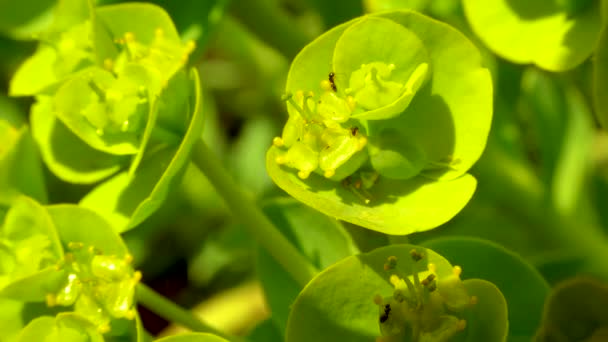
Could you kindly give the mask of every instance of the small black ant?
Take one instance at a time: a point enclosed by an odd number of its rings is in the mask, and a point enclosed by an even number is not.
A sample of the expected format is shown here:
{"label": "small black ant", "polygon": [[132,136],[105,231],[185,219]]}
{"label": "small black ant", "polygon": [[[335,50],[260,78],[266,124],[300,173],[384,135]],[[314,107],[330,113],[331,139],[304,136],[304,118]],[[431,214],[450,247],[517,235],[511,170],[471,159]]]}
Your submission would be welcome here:
{"label": "small black ant", "polygon": [[386,304],[384,308],[384,312],[380,317],[380,323],[383,323],[387,321],[389,317],[389,314],[391,310],[390,304]]}
{"label": "small black ant", "polygon": [[352,136],[356,136],[358,132],[359,128],[355,126],[351,128],[351,134]]}
{"label": "small black ant", "polygon": [[335,74],[333,71],[329,73],[328,78],[329,81],[332,89],[335,92],[337,92],[337,88],[335,82]]}

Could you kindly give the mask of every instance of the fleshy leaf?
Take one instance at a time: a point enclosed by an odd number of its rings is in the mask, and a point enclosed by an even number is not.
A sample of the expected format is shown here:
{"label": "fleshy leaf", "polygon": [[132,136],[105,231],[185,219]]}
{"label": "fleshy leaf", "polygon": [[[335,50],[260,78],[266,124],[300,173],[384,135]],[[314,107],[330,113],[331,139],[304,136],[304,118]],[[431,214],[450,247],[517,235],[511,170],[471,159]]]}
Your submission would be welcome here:
{"label": "fleshy leaf", "polygon": [[472,0],[465,0],[463,3],[466,16],[473,30],[482,41],[495,53],[501,57],[513,62],[522,64],[533,63],[544,69],[552,71],[564,71],[575,67],[589,57],[595,48],[601,26],[600,10],[599,9],[600,1],[578,1],[586,4],[585,8],[575,13],[569,13],[559,6],[558,1],[539,1],[533,2],[518,0],[494,0],[490,1]]}
{"label": "fleshy leaf", "polygon": [[67,246],[71,243],[82,243],[88,246],[90,245],[102,250],[104,254],[122,257],[126,256],[128,252],[124,243],[120,237],[112,228],[108,222],[92,210],[71,204],[57,204],[46,207],[55,225],[63,245]]}
{"label": "fleshy leaf", "polygon": [[0,288],[2,292],[7,291],[6,295],[16,299],[37,300],[44,300],[44,294],[52,288],[53,275],[58,272],[54,269],[55,264],[63,257],[63,250],[53,223],[46,210],[34,201],[25,197],[18,197],[7,213],[0,231]]}
{"label": "fleshy leaf", "polygon": [[[446,222],[459,212],[470,199],[476,187],[476,179],[467,174],[453,180],[439,182],[420,177],[405,180],[393,180],[382,177],[368,180],[374,185],[363,195],[346,184],[331,182],[329,187],[324,178],[315,174],[304,180],[301,179],[290,170],[276,164],[275,160],[280,151],[273,146],[267,153],[267,172],[278,186],[300,201],[330,216],[387,234],[404,235],[431,229]],[[362,179],[362,183],[367,181]]]}
{"label": "fleshy leaf", "polygon": [[51,113],[52,102],[49,97],[38,97],[38,103],[33,105],[31,116],[32,126],[32,134],[40,149],[41,155],[45,163],[53,173],[63,180],[74,183],[93,183],[103,179],[117,172],[128,161],[125,156],[113,155],[96,150],[85,144]]}
{"label": "fleshy leaf", "polygon": [[[412,332],[412,325],[417,325],[420,340],[437,341],[457,340],[472,341],[466,338],[471,335],[485,341],[498,342],[503,340],[506,326],[506,309],[504,299],[496,287],[483,281],[461,282],[458,275],[460,268],[454,267],[445,259],[431,250],[411,245],[393,245],[344,259],[318,274],[300,294],[293,305],[287,328],[286,340],[290,342],[301,341],[399,341],[406,340]],[[491,315],[500,321],[490,327],[482,326],[484,317]],[[479,299],[484,299],[484,305],[477,306]],[[469,289],[480,297],[472,297]],[[407,308],[414,304],[417,310]],[[493,315],[498,312],[504,315]]]}
{"label": "fleshy leaf", "polygon": [[78,315],[70,313],[62,313],[56,317],[42,316],[31,321],[22,331],[17,340],[19,342],[39,341],[54,342],[103,342],[104,338],[89,321]]}
{"label": "fleshy leaf", "polygon": [[[323,269],[345,257],[355,254],[357,250],[344,228],[340,223],[322,214],[311,209],[292,199],[278,199],[267,203],[263,206],[264,211],[279,230],[291,241],[294,246],[299,246],[301,252],[317,269]],[[284,333],[291,304],[297,296],[301,289],[300,285],[266,252],[262,249],[258,249],[257,269],[261,280],[272,315],[272,319],[279,328],[280,333]]]}
{"label": "fleshy leaf", "polygon": [[466,315],[469,318],[466,333],[462,337],[457,335],[454,341],[465,341],[469,342],[484,341],[493,341],[500,342],[507,341],[507,337],[509,332],[508,325],[509,327],[507,303],[503,294],[494,284],[484,279],[470,279],[462,281],[469,294],[476,297],[476,304],[470,308],[470,312]]}
{"label": "fleshy leaf", "polygon": [[121,232],[135,227],[160,207],[174,184],[179,181],[189,159],[190,153],[194,144],[200,137],[203,121],[203,114],[201,110],[201,92],[198,74],[193,68],[189,76],[190,89],[187,102],[182,104],[181,110],[190,113],[188,130],[179,146],[170,146],[152,153],[144,159],[131,178],[127,172],[122,172],[98,186],[81,200],[81,205],[92,209],[103,215],[110,221],[117,232]]}
{"label": "fleshy leaf", "polygon": [[425,166],[427,161],[423,150],[412,141],[408,141],[408,138],[401,135],[395,130],[387,129],[382,131],[377,136],[370,136],[369,145],[370,162],[375,170],[382,176],[392,179],[408,179],[414,177],[420,173]]}
{"label": "fleshy leaf", "polygon": [[[390,20],[371,16],[358,21],[349,26],[339,38],[334,48],[333,66],[338,77],[335,81],[337,88],[354,97],[357,105],[363,107],[363,112],[353,113],[352,118],[374,120],[385,119],[399,115],[403,112],[425,79],[428,68],[428,56],[424,46],[415,33]],[[390,37],[394,44],[386,44],[386,37]],[[342,80],[349,75],[350,80]]]}
{"label": "fleshy leaf", "polygon": [[[139,125],[147,118],[149,100],[144,87],[146,77],[134,77],[127,72],[116,78],[109,72],[99,68],[91,68],[74,77],[59,89],[54,98],[53,102],[56,115],[70,130],[86,143],[93,148],[110,154],[125,155],[137,153],[139,146],[138,131],[143,129]],[[145,69],[133,64],[133,73],[145,73]]]}
{"label": "fleshy leaf", "polygon": [[431,20],[417,13],[404,11],[396,11],[379,14],[379,16],[391,19],[415,33],[422,42],[430,58],[430,76],[429,85],[420,89],[404,113],[396,118],[383,122],[383,126],[398,128],[401,133],[421,146],[429,163],[423,172],[424,176],[440,180],[448,180],[462,175],[478,160],[485,147],[492,118],[492,84],[489,70],[483,67],[479,51],[465,36],[448,25]]}
{"label": "fleshy leaf", "polygon": [[0,203],[8,206],[15,197],[21,194],[29,196],[43,203],[47,201],[47,196],[42,166],[36,147],[27,126],[23,126],[20,128],[13,127],[6,121],[0,118],[0,162]]}
{"label": "fleshy leaf", "polygon": [[608,288],[606,284],[593,279],[579,277],[560,282],[552,291],[546,303],[544,312],[543,321],[536,337],[536,341],[545,342],[562,340],[567,341],[603,341],[608,335]]}
{"label": "fleshy leaf", "polygon": [[431,249],[462,266],[464,275],[468,278],[479,278],[487,280],[496,285],[503,293],[509,305],[509,336],[525,337],[529,340],[533,337],[541,319],[543,304],[549,292],[549,286],[542,276],[530,265],[517,255],[491,242],[473,238],[454,238],[440,238],[423,243],[422,245]]}

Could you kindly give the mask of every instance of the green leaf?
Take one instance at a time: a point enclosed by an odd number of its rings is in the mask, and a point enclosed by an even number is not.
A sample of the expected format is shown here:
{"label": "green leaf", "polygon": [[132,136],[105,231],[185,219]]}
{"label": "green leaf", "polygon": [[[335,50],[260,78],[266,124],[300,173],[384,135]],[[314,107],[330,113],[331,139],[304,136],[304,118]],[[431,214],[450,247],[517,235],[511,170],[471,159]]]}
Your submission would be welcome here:
{"label": "green leaf", "polygon": [[370,136],[369,143],[369,147],[370,161],[374,169],[382,176],[392,179],[408,179],[414,177],[420,173],[425,166],[427,161],[424,152],[415,142],[409,141],[396,130],[388,128],[382,131],[376,136]]}
{"label": "green leaf", "polygon": [[[594,65],[593,74],[593,96],[595,108],[595,112],[597,119],[604,130],[608,130],[608,96],[605,95],[608,94],[608,25],[602,28],[593,61]],[[608,8],[608,5],[604,7]]]}
{"label": "green leaf", "polygon": [[[302,253],[316,268],[323,269],[343,258],[357,253],[357,249],[340,223],[307,207],[292,199],[285,198],[271,201],[264,205],[264,211],[275,225]],[[272,313],[272,319],[277,325],[282,334],[285,330],[291,305],[302,288],[263,248],[258,250],[257,270],[264,289],[269,306]]]}
{"label": "green leaf", "polygon": [[[150,86],[154,89],[161,89],[187,61],[188,54],[195,48],[190,44],[183,44],[168,14],[160,7],[152,4],[140,3],[124,3],[114,5],[104,6],[96,9],[97,18],[113,38],[124,39],[124,43],[129,51],[124,57],[139,64],[146,66],[153,75]],[[122,62],[120,55],[115,67],[119,69]]]}
{"label": "green leaf", "polygon": [[117,172],[127,161],[127,157],[108,154],[94,149],[85,144],[60,121],[54,115],[52,111],[52,100],[47,97],[38,97],[38,102],[33,105],[31,114],[32,134],[40,149],[42,158],[51,171],[61,179],[68,182],[87,184],[97,182]]}
{"label": "green leaf", "polygon": [[57,272],[54,268],[56,264],[63,256],[63,250],[54,225],[47,211],[36,202],[26,197],[19,197],[14,202],[7,214],[0,230],[0,251],[1,255],[0,274],[0,289],[14,294],[18,297],[27,297],[27,300],[44,300],[44,296],[50,289],[53,277]]}
{"label": "green leaf", "polygon": [[2,335],[3,341],[15,341],[20,332],[27,323],[26,319],[22,317],[22,311],[24,310],[25,304],[21,301],[4,298],[0,298],[0,331],[2,331]]}
{"label": "green leaf", "polygon": [[29,196],[43,203],[47,201],[47,195],[43,173],[42,165],[35,145],[27,126],[23,126],[19,129],[10,125],[7,121],[0,119],[0,162],[0,203],[8,206],[16,196],[21,195]]}
{"label": "green leaf", "polygon": [[389,127],[398,127],[401,132],[422,147],[430,163],[422,175],[439,180],[446,180],[458,177],[466,172],[479,158],[485,147],[492,118],[492,83],[489,71],[483,66],[478,49],[461,33],[447,25],[414,12],[395,11],[378,15],[393,20],[416,34],[428,53],[431,67],[429,85],[418,92],[404,113],[398,117],[383,123]]}
{"label": "green leaf", "polygon": [[82,243],[86,246],[94,246],[105,254],[123,257],[128,254],[127,249],[119,235],[113,230],[111,225],[100,215],[89,209],[72,204],[57,204],[46,207],[54,223],[63,245],[67,247],[71,243]]}
{"label": "green leaf", "polygon": [[48,316],[41,316],[31,321],[21,332],[17,340],[18,342],[41,341],[45,341],[47,336],[52,333],[55,327],[55,318]]}
{"label": "green leaf", "polygon": [[[426,72],[429,60],[426,49],[416,34],[399,24],[387,19],[372,17],[365,17],[349,26],[342,34],[335,44],[332,64],[336,74],[347,76],[342,78],[338,77],[335,81],[337,88],[347,94],[353,94],[355,101],[367,111],[360,113],[354,113],[352,117],[362,120],[366,119],[371,120],[385,119],[399,115],[404,111],[426,78]],[[393,44],[387,44],[386,37],[391,37]],[[350,80],[344,79],[350,75]]]}
{"label": "green leaf", "polygon": [[51,10],[56,1],[54,0],[29,0],[24,2],[4,1],[0,4],[0,31],[16,38],[29,39],[44,28],[48,24]]}
{"label": "green leaf", "polygon": [[92,46],[89,41],[90,23],[90,9],[88,1],[76,0],[60,0],[57,4],[53,12],[52,24],[46,26],[44,32],[37,37],[43,41],[34,55],[25,61],[19,68],[11,80],[9,92],[12,96],[29,96],[51,91],[77,71],[94,64],[94,56]]}
{"label": "green leaf", "polygon": [[[356,19],[336,27],[322,35],[302,50],[292,63],[286,86],[289,118],[281,137],[275,139],[267,155],[267,171],[275,183],[291,195],[331,216],[390,234],[407,234],[414,231],[431,229],[453,217],[469,201],[476,183],[466,172],[479,158],[485,146],[492,115],[492,85],[488,70],[482,66],[479,52],[464,36],[450,27],[411,11],[393,11]],[[293,172],[276,164],[298,169],[299,179],[292,177]],[[366,164],[365,146],[369,153],[372,171]],[[455,180],[437,185],[425,178],[442,181]],[[450,199],[438,205],[437,199],[447,195]],[[342,180],[348,184],[337,185],[333,180]],[[408,179],[394,182],[390,177]],[[314,94],[320,90],[323,94],[317,99]],[[331,180],[320,179],[313,171]],[[424,214],[431,206],[433,215]],[[398,41],[404,44],[395,46],[393,37]]]}
{"label": "green leaf", "polygon": [[[58,90],[53,99],[53,107],[58,118],[76,135],[85,143],[97,150],[111,154],[120,155],[128,155],[137,153],[140,143],[137,132],[132,132],[130,128],[123,129],[125,122],[129,127],[133,121],[140,122],[142,114],[148,112],[149,101],[146,96],[138,94],[140,87],[144,87],[146,77],[134,77],[125,71],[125,74],[115,78],[112,73],[103,69],[94,67],[83,71],[68,81]],[[133,68],[128,70],[138,69],[135,73],[146,73],[144,68],[133,64]],[[147,100],[145,104],[140,104],[142,98]]]}
{"label": "green leaf", "polygon": [[468,318],[467,325],[466,337],[457,335],[454,341],[468,341],[472,342],[479,341],[507,341],[508,329],[509,324],[508,317],[507,302],[498,288],[492,283],[482,279],[469,279],[462,282],[469,294],[476,297],[477,303],[471,307],[470,311],[467,315]]}
{"label": "green leaf", "polygon": [[509,306],[509,336],[527,336],[529,340],[534,334],[541,321],[543,304],[549,292],[549,286],[540,274],[530,265],[517,255],[491,242],[473,238],[453,238],[440,238],[425,242],[421,244],[439,253],[461,267],[465,278],[479,278],[487,280],[496,285],[503,293]]}
{"label": "green leaf", "polygon": [[543,321],[536,337],[539,342],[560,341],[586,341],[597,342],[605,340],[608,329],[608,286],[604,283],[588,278],[581,277],[570,279],[560,283],[553,289],[546,303],[544,312]]}
{"label": "green leaf", "polygon": [[[505,315],[506,311],[504,298],[494,286],[484,281],[470,281],[460,282],[449,262],[431,250],[409,245],[395,245],[377,249],[372,252],[346,258],[318,274],[304,289],[293,304],[288,323],[286,340],[290,342],[301,341],[372,341],[384,334],[382,341],[409,340],[407,331],[403,331],[409,323],[400,309],[410,300],[420,303],[420,316],[412,319],[419,324],[430,324],[421,329],[421,340],[446,341],[453,335],[455,340],[476,341],[503,341],[506,324]],[[403,275],[409,275],[410,284],[421,297],[412,298],[403,281]],[[389,281],[389,277],[394,274],[401,278],[397,292]],[[483,305],[472,304],[469,289],[483,301]],[[485,317],[496,318],[496,322],[489,326],[483,326]],[[436,277],[425,285],[419,279],[426,279],[432,273]],[[436,280],[436,290],[429,290],[428,285]],[[447,310],[444,304],[454,308],[459,307],[458,311]],[[398,303],[399,296],[410,298]],[[385,305],[386,301],[392,304],[389,311]],[[391,335],[397,331],[402,331],[399,335]],[[469,335],[479,339],[468,339]],[[440,307],[439,311],[431,311]]]}
{"label": "green leaf", "polygon": [[228,342],[228,341],[218,336],[206,333],[186,333],[186,334],[170,336],[155,340],[155,342]]}
{"label": "green leaf", "polygon": [[587,1],[587,6],[576,13],[569,13],[559,6],[556,1],[543,1],[531,2],[519,0],[494,0],[490,1],[472,0],[465,0],[463,3],[466,16],[473,30],[482,41],[495,53],[501,57],[513,62],[522,64],[533,63],[544,69],[552,71],[563,71],[573,68],[581,63],[590,56],[596,46],[601,26],[601,22],[599,6],[600,1]]}
{"label": "green leaf", "polygon": [[96,329],[96,327],[84,318],[76,314],[70,313],[61,313],[55,317],[43,316],[35,319],[28,324],[22,331],[17,342],[41,341],[56,342],[103,342],[104,338]]}
{"label": "green leaf", "polygon": [[117,232],[123,232],[136,226],[148,217],[161,206],[171,189],[179,182],[189,160],[192,147],[201,134],[203,121],[203,114],[201,110],[201,92],[198,74],[193,68],[190,73],[188,82],[191,83],[187,102],[182,104],[181,110],[189,113],[189,127],[179,146],[175,147],[170,146],[152,153],[142,161],[131,179],[126,171],[119,174],[98,186],[82,199],[80,204],[101,214],[109,220]]}
{"label": "green leaf", "polygon": [[327,215],[371,229],[388,234],[403,235],[434,228],[448,221],[462,209],[472,196],[476,186],[476,179],[467,174],[450,181],[432,181],[421,176],[407,180],[393,180],[381,177],[369,190],[369,204],[353,189],[343,184],[332,182],[329,185],[327,180],[315,174],[304,180],[300,179],[291,170],[281,167],[274,162],[280,151],[275,147],[271,147],[267,154],[266,164],[268,173],[277,185],[295,198]]}

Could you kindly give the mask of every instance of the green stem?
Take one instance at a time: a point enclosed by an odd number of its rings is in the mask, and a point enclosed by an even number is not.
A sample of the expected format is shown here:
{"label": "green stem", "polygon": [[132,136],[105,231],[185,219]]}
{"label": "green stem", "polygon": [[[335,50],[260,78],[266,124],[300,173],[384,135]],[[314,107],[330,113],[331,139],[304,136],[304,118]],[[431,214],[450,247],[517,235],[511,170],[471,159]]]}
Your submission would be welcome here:
{"label": "green stem", "polygon": [[294,24],[293,20],[277,6],[276,1],[270,0],[257,0],[253,1],[234,1],[230,9],[235,16],[246,26],[265,42],[277,49],[288,59],[293,59],[299,51],[302,48],[311,40],[307,35]]}
{"label": "green stem", "polygon": [[608,281],[608,239],[601,228],[590,222],[566,215],[560,214],[547,200],[547,191],[538,177],[524,164],[510,157],[503,151],[489,143],[483,157],[476,166],[479,176],[479,182],[491,184],[494,193],[499,195],[497,199],[531,220],[535,226],[539,228],[542,235],[553,240],[564,249],[569,247],[586,260],[589,271]]}
{"label": "green stem", "polygon": [[137,302],[141,304],[153,312],[170,321],[184,326],[196,332],[201,332],[214,334],[224,338],[230,341],[245,341],[241,338],[238,338],[225,334],[206,324],[197,318],[189,311],[180,307],[170,300],[162,296],[146,285],[142,283],[138,283],[136,289],[136,294]]}
{"label": "green stem", "polygon": [[278,230],[261,211],[254,202],[227,173],[220,161],[201,139],[194,147],[192,158],[194,163],[208,179],[225,201],[234,214],[258,241],[272,256],[302,287],[308,283],[317,272],[315,268]]}

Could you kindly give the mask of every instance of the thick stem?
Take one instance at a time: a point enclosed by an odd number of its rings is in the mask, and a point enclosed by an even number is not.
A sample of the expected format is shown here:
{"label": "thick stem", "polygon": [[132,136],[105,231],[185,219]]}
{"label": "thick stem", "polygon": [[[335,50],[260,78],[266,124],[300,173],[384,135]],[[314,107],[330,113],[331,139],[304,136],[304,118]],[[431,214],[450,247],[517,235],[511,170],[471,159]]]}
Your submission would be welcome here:
{"label": "thick stem", "polygon": [[196,332],[200,332],[211,333],[222,337],[230,341],[245,341],[242,339],[227,335],[206,324],[194,316],[191,312],[180,307],[170,300],[157,293],[146,285],[142,283],[138,283],[136,290],[136,294],[137,302],[141,304],[153,312],[170,321],[184,326]]}
{"label": "thick stem", "polygon": [[232,211],[237,219],[239,219],[250,233],[273,257],[302,287],[310,281],[317,271],[313,265],[306,259],[299,252],[278,230],[261,211],[252,200],[229,175],[218,159],[203,141],[199,140],[194,147],[192,158],[194,163],[208,179]]}

